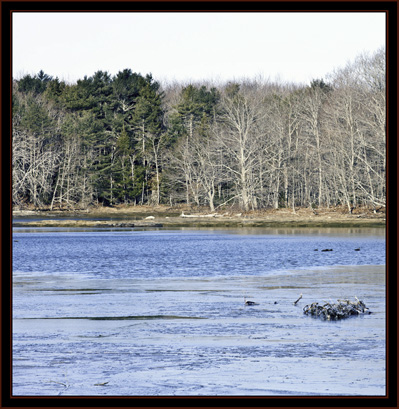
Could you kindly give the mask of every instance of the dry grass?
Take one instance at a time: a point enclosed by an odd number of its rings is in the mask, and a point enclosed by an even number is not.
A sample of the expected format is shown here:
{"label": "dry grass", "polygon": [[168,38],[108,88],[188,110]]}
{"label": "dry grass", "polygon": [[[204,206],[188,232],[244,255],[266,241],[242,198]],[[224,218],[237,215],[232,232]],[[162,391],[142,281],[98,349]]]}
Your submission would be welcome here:
{"label": "dry grass", "polygon": [[[93,207],[83,211],[61,211],[15,212],[14,216],[30,215],[51,217],[68,216],[71,220],[44,220],[39,222],[23,223],[30,226],[97,227],[134,227],[153,227],[157,225],[183,227],[264,227],[272,226],[290,227],[363,227],[385,226],[385,211],[374,213],[371,209],[361,208],[355,209],[351,215],[345,207],[335,208],[319,208],[314,210],[309,208],[296,208],[295,212],[288,208],[251,211],[244,213],[234,209],[228,208],[211,213],[207,208],[190,208],[186,206],[177,207],[157,206],[121,206],[111,207]],[[80,220],[73,220],[76,215],[86,215],[93,219],[107,217],[118,218],[118,222],[112,221]],[[150,220],[145,218],[151,216]]]}

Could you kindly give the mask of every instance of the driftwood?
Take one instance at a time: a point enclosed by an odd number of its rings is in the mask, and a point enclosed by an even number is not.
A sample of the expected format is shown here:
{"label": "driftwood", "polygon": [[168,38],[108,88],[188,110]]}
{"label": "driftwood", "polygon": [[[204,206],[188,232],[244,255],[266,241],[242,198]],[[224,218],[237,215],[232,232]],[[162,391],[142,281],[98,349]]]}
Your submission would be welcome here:
{"label": "driftwood", "polygon": [[299,297],[293,304],[294,305],[296,305],[302,298],[302,292]]}
{"label": "driftwood", "polygon": [[347,300],[337,300],[338,302],[334,304],[328,303],[323,304],[325,305],[320,305],[316,302],[309,305],[306,305],[303,309],[304,314],[323,319],[324,320],[337,320],[347,318],[353,316],[364,314],[371,314],[371,313],[364,303],[364,302],[355,297],[356,301],[354,302]]}

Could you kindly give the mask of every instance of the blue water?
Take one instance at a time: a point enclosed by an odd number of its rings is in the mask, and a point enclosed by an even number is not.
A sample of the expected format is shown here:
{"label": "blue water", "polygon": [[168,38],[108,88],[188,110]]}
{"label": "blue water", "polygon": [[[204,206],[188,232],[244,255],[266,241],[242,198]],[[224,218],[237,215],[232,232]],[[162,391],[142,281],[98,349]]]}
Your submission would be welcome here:
{"label": "blue water", "polygon": [[[319,236],[302,234],[277,235],[269,234],[246,235],[214,231],[209,232],[205,231],[133,231],[119,232],[105,231],[103,232],[84,232],[16,233],[13,248],[13,271],[21,271],[64,272],[69,271],[89,273],[96,277],[112,278],[141,277],[149,278],[170,277],[201,277],[255,275],[267,275],[270,271],[317,266],[350,265],[374,265],[385,264],[385,236],[370,236],[358,234],[348,235],[328,234]],[[322,249],[334,249],[324,253]]]}
{"label": "blue water", "polygon": [[[385,238],[383,229],[312,229],[158,230],[140,231],[132,229],[116,230],[33,229],[15,228],[13,236],[13,395],[18,396],[90,395],[127,396],[288,396],[321,395],[380,396],[385,394],[386,344],[385,317]],[[331,302],[344,298],[355,300],[355,295],[364,302],[373,314],[332,322],[322,321],[303,314],[303,306],[313,302]],[[257,302],[257,306],[245,307],[244,296]],[[303,298],[294,305],[301,293]]]}

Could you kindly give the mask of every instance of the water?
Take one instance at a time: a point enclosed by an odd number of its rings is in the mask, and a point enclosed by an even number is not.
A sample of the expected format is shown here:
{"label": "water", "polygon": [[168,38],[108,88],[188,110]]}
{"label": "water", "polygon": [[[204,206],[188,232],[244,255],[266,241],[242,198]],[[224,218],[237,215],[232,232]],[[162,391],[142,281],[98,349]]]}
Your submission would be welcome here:
{"label": "water", "polygon": [[[13,244],[13,395],[102,395],[125,396],[254,395],[259,396],[282,395],[385,395],[385,238],[383,229],[332,229],[164,230],[140,231],[132,229],[107,230],[91,229],[14,229]],[[301,308],[314,301],[333,301],[358,296],[374,313],[337,322],[322,321],[304,315]],[[250,308],[244,305],[244,296],[260,304]],[[304,296],[297,306],[292,305],[301,292]],[[332,252],[321,252],[328,247]]]}

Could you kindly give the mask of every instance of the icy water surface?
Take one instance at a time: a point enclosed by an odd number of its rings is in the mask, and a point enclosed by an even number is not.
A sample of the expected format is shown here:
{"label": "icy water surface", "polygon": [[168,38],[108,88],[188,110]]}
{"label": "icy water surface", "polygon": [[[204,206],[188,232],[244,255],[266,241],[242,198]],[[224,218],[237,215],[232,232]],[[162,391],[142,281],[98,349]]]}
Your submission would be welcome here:
{"label": "icy water surface", "polygon": [[[13,248],[13,395],[110,395],[117,396],[260,395],[385,395],[385,238],[383,229],[300,229],[231,231],[213,230],[140,231],[128,230],[74,231],[70,229],[14,229]],[[321,321],[304,315],[301,308],[314,301],[324,302],[356,296],[363,300],[373,313],[336,322]],[[255,307],[244,306],[244,297],[259,302]],[[303,296],[297,306],[292,305],[301,292]]]}

